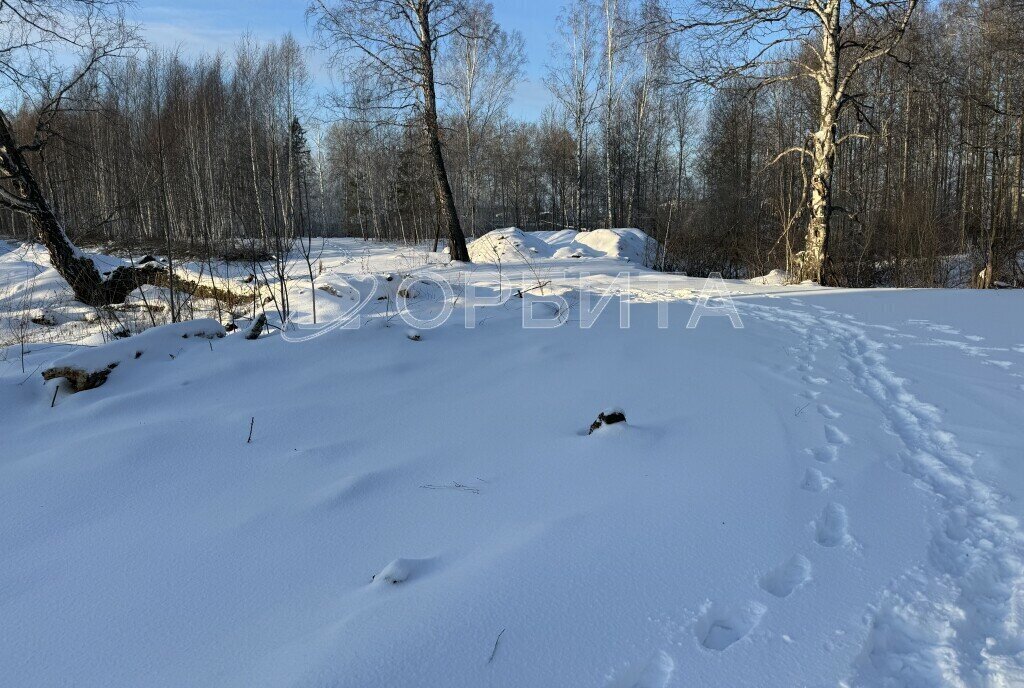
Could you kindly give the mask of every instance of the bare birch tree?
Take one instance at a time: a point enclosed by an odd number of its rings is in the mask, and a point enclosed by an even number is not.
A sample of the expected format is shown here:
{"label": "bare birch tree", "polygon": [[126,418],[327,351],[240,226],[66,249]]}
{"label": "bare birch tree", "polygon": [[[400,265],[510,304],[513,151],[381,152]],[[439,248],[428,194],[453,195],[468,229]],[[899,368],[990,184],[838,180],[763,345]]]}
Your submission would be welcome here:
{"label": "bare birch tree", "polygon": [[828,281],[830,222],[835,209],[832,190],[838,147],[847,140],[864,134],[855,132],[839,136],[840,115],[846,107],[864,108],[860,95],[850,90],[856,76],[865,65],[892,54],[903,38],[919,0],[810,0],[803,4],[765,0],[703,0],[684,10],[672,27],[693,34],[700,59],[697,67],[700,78],[716,83],[742,75],[752,80],[755,88],[796,79],[809,79],[817,90],[817,122],[808,142],[782,152],[807,157],[810,167],[809,218],[803,250],[796,257],[797,278]]}
{"label": "bare birch tree", "polygon": [[624,48],[622,9],[619,0],[602,0],[602,13],[604,21],[604,123],[605,199],[606,207],[605,218],[606,226],[610,228],[616,225],[614,197],[615,173],[615,163],[616,103],[618,95],[618,85],[617,73],[620,54]]}
{"label": "bare birch tree", "polygon": [[583,228],[589,218],[587,214],[586,181],[586,162],[587,140],[600,93],[603,73],[600,66],[600,50],[598,40],[598,9],[591,0],[571,0],[559,18],[560,42],[552,46],[553,62],[548,66],[545,84],[557,100],[572,123],[576,149],[576,176],[573,203],[575,214],[573,221],[577,228]]}
{"label": "bare birch tree", "polygon": [[493,20],[493,6],[486,2],[474,2],[467,5],[464,30],[455,34],[444,64],[445,79],[453,93],[453,114],[461,124],[466,170],[466,201],[471,231],[476,229],[478,192],[475,160],[479,134],[490,127],[496,118],[506,110],[512,99],[516,83],[522,79],[526,60],[523,38],[518,32],[506,32]]}

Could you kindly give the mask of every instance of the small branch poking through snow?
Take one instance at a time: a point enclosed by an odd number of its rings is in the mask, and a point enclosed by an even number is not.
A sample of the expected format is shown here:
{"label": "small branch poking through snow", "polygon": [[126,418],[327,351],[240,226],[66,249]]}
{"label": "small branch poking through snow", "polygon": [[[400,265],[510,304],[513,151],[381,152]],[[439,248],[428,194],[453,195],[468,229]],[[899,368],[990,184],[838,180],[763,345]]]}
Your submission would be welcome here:
{"label": "small branch poking through snow", "polygon": [[549,280],[538,284],[532,287],[517,290],[516,296],[519,298],[523,298],[524,294],[539,289],[543,295],[543,288],[547,286],[552,282]]}
{"label": "small branch poking through snow", "polygon": [[479,494],[480,490],[477,488],[469,486],[456,482],[451,482],[453,483],[440,485],[434,484],[428,484],[420,485],[420,488],[436,490],[445,489],[449,489],[474,493],[475,494]]}
{"label": "small branch poking through snow", "polygon": [[251,417],[249,432],[247,440],[247,444],[251,443],[252,436],[254,423],[254,417]]}
{"label": "small branch poking through snow", "polygon": [[506,629],[503,628],[499,633],[495,640],[493,648],[488,660],[486,664],[490,664],[493,660],[495,656],[498,647],[499,641]]}

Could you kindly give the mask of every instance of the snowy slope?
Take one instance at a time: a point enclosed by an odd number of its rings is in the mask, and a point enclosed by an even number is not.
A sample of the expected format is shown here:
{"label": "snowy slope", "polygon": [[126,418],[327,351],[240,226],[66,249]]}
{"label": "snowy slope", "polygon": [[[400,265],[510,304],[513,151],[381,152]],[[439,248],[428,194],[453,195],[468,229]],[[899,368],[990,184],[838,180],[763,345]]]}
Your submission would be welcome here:
{"label": "snowy slope", "polygon": [[[234,334],[187,347],[161,365],[118,366],[101,388],[56,398],[37,372],[68,350],[41,347],[27,354],[28,375],[12,356],[0,369],[0,404],[6,421],[0,453],[0,665],[10,686],[612,686],[1010,686],[1024,683],[1024,577],[1019,519],[1024,518],[1024,320],[1021,293],[825,289],[727,281],[744,327],[714,316],[685,329],[704,281],[652,273],[614,257],[556,259],[554,243],[549,258],[443,267],[432,254],[347,240],[331,243],[323,279],[344,288],[346,276],[374,274],[472,281],[484,295],[509,285],[532,291],[476,313],[474,329],[464,327],[467,292],[459,286],[451,320],[413,340],[382,299],[361,329],[339,329],[297,344],[273,333],[253,342]],[[580,327],[583,306],[606,290],[633,298],[628,329],[621,329],[615,300],[589,330]],[[540,309],[553,293],[566,298],[555,329],[523,329],[523,308]],[[425,286],[409,307],[427,318],[444,304],[444,292]],[[585,434],[599,410],[621,406],[628,422]],[[295,289],[300,322],[306,322],[309,294]],[[349,299],[321,294],[317,307]]]}

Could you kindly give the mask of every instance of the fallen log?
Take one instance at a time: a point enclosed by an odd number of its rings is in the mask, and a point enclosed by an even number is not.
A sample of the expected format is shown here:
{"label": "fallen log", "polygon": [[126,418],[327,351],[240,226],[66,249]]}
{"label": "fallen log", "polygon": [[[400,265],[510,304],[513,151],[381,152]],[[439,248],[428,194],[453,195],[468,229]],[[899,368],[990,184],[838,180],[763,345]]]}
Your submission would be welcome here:
{"label": "fallen log", "polygon": [[64,378],[69,384],[73,393],[88,390],[98,387],[104,383],[111,371],[119,364],[115,362],[102,369],[91,371],[70,366],[59,366],[45,370],[41,373],[45,382],[53,379]]}
{"label": "fallen log", "polygon": [[113,370],[123,365],[131,367],[141,363],[174,361],[186,345],[182,340],[207,340],[225,336],[225,328],[213,319],[199,319],[152,328],[134,337],[119,339],[100,346],[80,349],[58,359],[49,367],[42,371],[43,380],[64,379],[73,393],[97,388],[105,383]]}

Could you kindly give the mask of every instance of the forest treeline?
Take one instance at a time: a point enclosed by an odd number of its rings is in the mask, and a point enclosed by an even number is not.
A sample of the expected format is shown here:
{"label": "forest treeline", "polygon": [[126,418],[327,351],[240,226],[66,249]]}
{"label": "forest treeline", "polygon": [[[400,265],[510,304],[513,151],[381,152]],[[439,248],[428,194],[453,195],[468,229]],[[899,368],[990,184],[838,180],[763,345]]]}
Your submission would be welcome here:
{"label": "forest treeline", "polygon": [[[303,237],[344,235],[446,245],[454,221],[468,237],[511,224],[526,229],[638,227],[665,244],[663,269],[746,278],[780,268],[801,276],[820,274],[800,268],[818,221],[825,229],[829,282],[849,286],[1024,286],[1024,31],[1024,7],[1009,0],[954,0],[917,6],[907,1],[871,4],[826,0],[814,9],[814,23],[835,3],[837,23],[846,22],[829,71],[828,42],[812,28],[770,46],[748,29],[757,18],[762,37],[780,32],[789,15],[764,25],[764,17],[789,5],[723,0],[692,16],[655,0],[570,0],[561,13],[549,51],[529,58],[542,63],[551,103],[536,121],[521,121],[509,113],[528,58],[522,37],[497,25],[487,3],[458,4],[459,24],[428,47],[436,88],[438,141],[456,213],[448,219],[424,123],[424,91],[402,85],[405,55],[419,55],[413,45],[376,53],[387,65],[349,59],[340,46],[352,32],[327,4],[309,9],[315,44],[305,46],[289,35],[271,42],[242,37],[233,51],[201,57],[151,49],[123,51],[68,86],[60,107],[25,94],[8,113],[19,141],[45,140],[45,145],[25,145],[25,155],[55,212],[79,244],[224,257],[249,251],[279,252]],[[344,77],[337,91],[324,91],[308,67],[313,49]],[[32,237],[31,217],[11,209],[0,213],[0,234]],[[822,75],[842,85],[828,114]],[[895,7],[910,20],[885,33]],[[726,33],[747,26],[745,44]]]}

